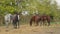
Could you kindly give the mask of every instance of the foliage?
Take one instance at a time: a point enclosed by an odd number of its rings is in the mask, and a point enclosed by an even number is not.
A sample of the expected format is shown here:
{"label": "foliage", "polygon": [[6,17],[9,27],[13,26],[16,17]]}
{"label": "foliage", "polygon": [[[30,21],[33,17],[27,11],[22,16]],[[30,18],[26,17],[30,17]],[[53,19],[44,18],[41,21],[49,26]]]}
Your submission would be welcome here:
{"label": "foliage", "polygon": [[55,0],[53,4],[51,4],[51,1],[53,0],[15,0],[17,1],[13,0],[0,0],[0,15],[5,13],[6,12],[14,13],[12,12],[16,11],[20,12],[23,11],[27,11],[25,10],[29,11],[29,14],[34,14],[32,13],[38,11],[38,13],[42,14],[46,13],[45,14],[49,15],[50,14],[54,16],[58,16],[57,11],[57,4]]}

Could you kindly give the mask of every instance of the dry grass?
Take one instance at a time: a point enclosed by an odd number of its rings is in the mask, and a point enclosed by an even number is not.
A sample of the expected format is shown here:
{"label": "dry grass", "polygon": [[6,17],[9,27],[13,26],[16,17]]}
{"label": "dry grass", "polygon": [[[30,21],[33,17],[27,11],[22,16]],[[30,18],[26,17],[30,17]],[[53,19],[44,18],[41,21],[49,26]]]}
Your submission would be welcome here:
{"label": "dry grass", "polygon": [[20,28],[19,29],[15,29],[11,26],[8,27],[10,28],[5,28],[5,26],[0,26],[0,34],[60,34],[60,26],[59,28],[60,24],[56,24],[58,25],[52,25],[48,27],[49,26],[34,26],[30,27],[29,25],[20,25]]}

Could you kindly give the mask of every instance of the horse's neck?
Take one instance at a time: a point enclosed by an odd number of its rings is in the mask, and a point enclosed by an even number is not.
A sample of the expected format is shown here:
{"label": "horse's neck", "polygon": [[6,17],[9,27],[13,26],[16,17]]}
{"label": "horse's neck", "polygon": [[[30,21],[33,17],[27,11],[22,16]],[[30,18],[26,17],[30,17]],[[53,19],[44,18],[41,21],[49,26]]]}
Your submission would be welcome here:
{"label": "horse's neck", "polygon": [[14,13],[13,18],[16,18],[16,15]]}
{"label": "horse's neck", "polygon": [[5,15],[6,18],[10,19],[11,18],[11,14],[9,14]]}

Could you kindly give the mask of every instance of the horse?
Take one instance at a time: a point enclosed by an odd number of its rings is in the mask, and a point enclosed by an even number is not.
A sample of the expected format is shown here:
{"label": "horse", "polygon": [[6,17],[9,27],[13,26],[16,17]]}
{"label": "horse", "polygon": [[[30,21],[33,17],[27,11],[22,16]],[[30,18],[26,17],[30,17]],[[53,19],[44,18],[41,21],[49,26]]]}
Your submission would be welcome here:
{"label": "horse", "polygon": [[38,24],[39,26],[39,22],[42,21],[41,25],[43,23],[44,26],[46,20],[48,24],[49,27],[51,19],[52,19],[54,18],[49,15],[45,15],[39,16],[40,15],[36,15],[32,17],[30,21],[30,26],[32,26],[32,22],[35,22],[37,26]]}
{"label": "horse", "polygon": [[35,22],[37,27],[38,23],[41,19],[41,17],[37,15],[36,15],[32,17],[30,21],[30,26],[32,26],[32,22]]}
{"label": "horse", "polygon": [[51,17],[48,15],[43,15],[41,16],[41,20],[43,23],[44,26],[46,22],[44,21],[47,21],[49,27],[50,25]]}
{"label": "horse", "polygon": [[7,29],[9,25],[9,24],[13,22],[11,21],[12,19],[12,14],[9,13],[4,16],[4,19],[5,23]]}
{"label": "horse", "polygon": [[[13,19],[11,20],[13,20],[13,24],[14,28],[19,28],[19,15],[16,13],[13,15]],[[17,26],[18,26],[18,27],[17,27]]]}

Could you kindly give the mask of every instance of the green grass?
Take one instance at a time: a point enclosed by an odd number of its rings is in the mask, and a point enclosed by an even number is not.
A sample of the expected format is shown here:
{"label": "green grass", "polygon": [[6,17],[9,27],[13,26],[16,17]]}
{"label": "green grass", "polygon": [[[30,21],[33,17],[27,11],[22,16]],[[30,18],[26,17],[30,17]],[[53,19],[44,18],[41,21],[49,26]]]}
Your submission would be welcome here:
{"label": "green grass", "polygon": [[60,24],[60,22],[51,22],[51,24]]}

